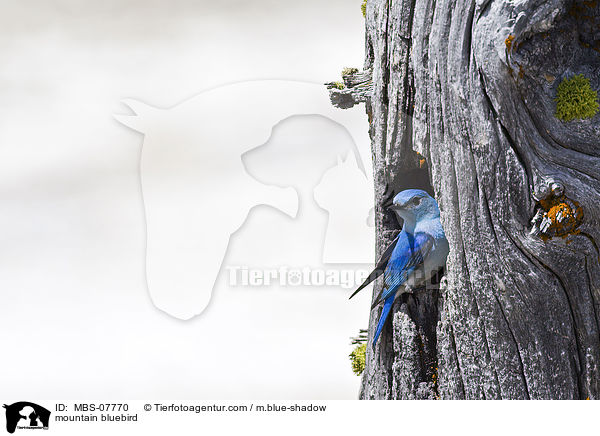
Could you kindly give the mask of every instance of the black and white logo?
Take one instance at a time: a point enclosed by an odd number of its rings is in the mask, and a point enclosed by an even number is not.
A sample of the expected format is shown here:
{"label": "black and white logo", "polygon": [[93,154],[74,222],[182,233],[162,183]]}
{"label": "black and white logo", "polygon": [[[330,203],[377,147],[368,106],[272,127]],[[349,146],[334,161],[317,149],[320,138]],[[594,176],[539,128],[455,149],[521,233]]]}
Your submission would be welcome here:
{"label": "black and white logo", "polygon": [[16,429],[48,429],[51,412],[45,408],[34,403],[22,401],[23,402],[17,402],[11,405],[6,405],[2,406],[6,409],[6,428],[9,433],[14,433]]}

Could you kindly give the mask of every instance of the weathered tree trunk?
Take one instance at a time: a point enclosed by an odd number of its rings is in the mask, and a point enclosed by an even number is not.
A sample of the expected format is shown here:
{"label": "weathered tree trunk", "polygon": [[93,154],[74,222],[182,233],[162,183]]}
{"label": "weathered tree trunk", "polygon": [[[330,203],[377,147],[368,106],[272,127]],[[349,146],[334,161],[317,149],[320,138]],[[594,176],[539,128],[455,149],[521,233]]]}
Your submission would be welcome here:
{"label": "weathered tree trunk", "polygon": [[[368,0],[366,19],[367,50],[365,72],[371,72],[372,88],[366,100],[371,127],[376,193],[377,252],[381,254],[399,228],[393,216],[380,207],[387,191],[418,187],[434,193],[441,209],[441,220],[452,248],[440,290],[402,296],[396,303],[392,323],[388,323],[374,355],[369,348],[360,397],[366,399],[386,398],[499,399],[594,399],[600,396],[600,333],[599,329],[600,267],[600,117],[563,123],[554,116],[556,88],[563,78],[580,72],[589,78],[593,89],[600,90],[600,1],[551,0]],[[370,333],[371,339],[380,309],[371,312]],[[556,215],[562,209],[567,218]]]}

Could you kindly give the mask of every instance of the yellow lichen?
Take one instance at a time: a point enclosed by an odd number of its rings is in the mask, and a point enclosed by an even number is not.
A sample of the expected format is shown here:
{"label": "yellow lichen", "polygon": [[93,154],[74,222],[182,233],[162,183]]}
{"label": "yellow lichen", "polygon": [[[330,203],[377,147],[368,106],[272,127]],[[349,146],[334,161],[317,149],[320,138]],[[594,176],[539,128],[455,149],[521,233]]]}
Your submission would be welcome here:
{"label": "yellow lichen", "polygon": [[356,375],[360,376],[363,372],[365,368],[366,362],[366,343],[362,343],[357,346],[352,352],[349,356],[351,361],[352,366],[352,370]]}
{"label": "yellow lichen", "polygon": [[557,95],[555,99],[557,107],[555,116],[563,121],[568,122],[573,120],[591,118],[598,113],[600,106],[598,102],[598,93],[591,88],[590,80],[582,74],[579,74],[563,80],[559,85],[557,89]]}

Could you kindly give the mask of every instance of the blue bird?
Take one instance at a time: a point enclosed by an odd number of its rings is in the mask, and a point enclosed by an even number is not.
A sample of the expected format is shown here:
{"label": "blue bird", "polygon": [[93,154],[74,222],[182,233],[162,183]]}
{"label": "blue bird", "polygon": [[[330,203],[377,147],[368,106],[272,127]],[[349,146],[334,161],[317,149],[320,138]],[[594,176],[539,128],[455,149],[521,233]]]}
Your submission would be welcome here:
{"label": "blue bird", "polygon": [[440,269],[445,266],[446,261],[449,250],[449,245],[440,221],[440,213],[437,201],[422,190],[410,189],[398,193],[394,198],[390,208],[403,222],[402,231],[384,252],[373,271],[364,282],[350,297],[351,298],[379,276],[384,273],[384,287],[375,299],[371,309],[383,302],[383,307],[372,343],[374,349],[396,297],[423,285]]}

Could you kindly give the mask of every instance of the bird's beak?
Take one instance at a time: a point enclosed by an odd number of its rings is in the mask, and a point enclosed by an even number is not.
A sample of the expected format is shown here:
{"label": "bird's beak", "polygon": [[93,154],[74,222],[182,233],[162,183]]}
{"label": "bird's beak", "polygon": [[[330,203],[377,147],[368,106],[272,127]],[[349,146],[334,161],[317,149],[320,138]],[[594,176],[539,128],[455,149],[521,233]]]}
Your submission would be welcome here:
{"label": "bird's beak", "polygon": [[399,211],[404,209],[405,208],[401,205],[393,204],[389,206],[388,205],[387,209],[393,211]]}

